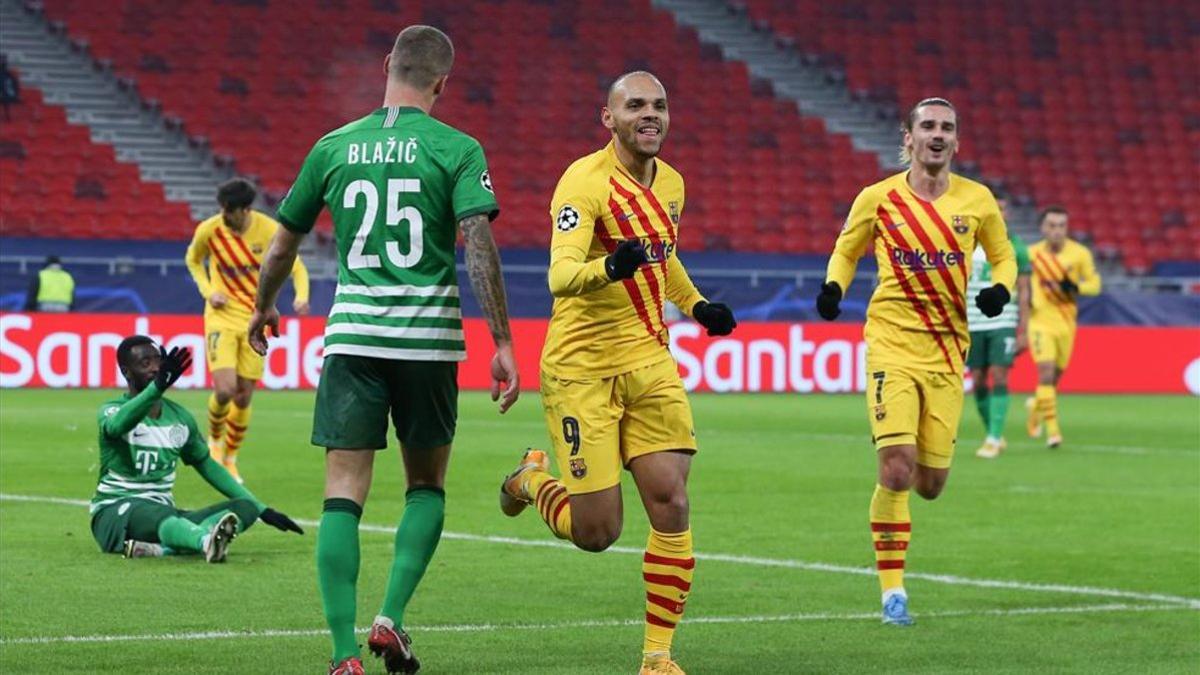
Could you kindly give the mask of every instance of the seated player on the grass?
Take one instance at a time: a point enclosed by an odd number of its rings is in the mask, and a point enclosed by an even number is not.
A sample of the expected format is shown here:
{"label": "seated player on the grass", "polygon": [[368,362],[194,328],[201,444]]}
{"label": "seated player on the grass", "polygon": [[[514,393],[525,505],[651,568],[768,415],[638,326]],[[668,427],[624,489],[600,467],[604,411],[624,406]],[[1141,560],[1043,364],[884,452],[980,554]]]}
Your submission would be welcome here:
{"label": "seated player on the grass", "polygon": [[[125,338],[117,348],[118,367],[128,383],[128,392],[102,405],[98,414],[100,458],[98,485],[90,507],[92,532],[102,551],[111,553],[124,552],[125,557],[146,557],[201,552],[209,563],[223,562],[230,542],[258,519],[278,529],[303,534],[302,529],[286,515],[266,506],[209,456],[208,447],[192,415],[184,407],[163,397],[164,392],[192,365],[190,350],[176,347],[168,353],[148,337],[137,335]],[[172,492],[178,460],[193,467],[214,488],[230,499],[198,510],[186,511],[176,508]]]}

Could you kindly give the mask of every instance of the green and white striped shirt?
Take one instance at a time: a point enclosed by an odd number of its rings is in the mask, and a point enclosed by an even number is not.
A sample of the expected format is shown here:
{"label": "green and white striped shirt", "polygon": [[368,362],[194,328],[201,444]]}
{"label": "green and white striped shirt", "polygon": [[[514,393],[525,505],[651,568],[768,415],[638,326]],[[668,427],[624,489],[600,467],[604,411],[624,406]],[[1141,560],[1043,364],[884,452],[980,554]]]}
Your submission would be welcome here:
{"label": "green and white striped shirt", "polygon": [[[968,330],[972,332],[1002,329],[1015,329],[1018,324],[1018,300],[1016,290],[1012,295],[1010,302],[1005,306],[1001,314],[995,317],[987,317],[974,305],[974,299],[980,291],[993,285],[992,276],[992,268],[982,247],[977,247],[973,253],[971,273],[967,287],[967,308]],[[1027,247],[1016,235],[1010,233],[1010,238],[1017,259],[1018,275],[1029,275],[1032,269]]]}
{"label": "green and white striped shirt", "polygon": [[482,148],[476,140],[414,108],[386,107],[320,138],[308,155],[290,192],[278,208],[278,220],[291,231],[309,232],[322,208],[330,208],[339,257],[339,282],[325,332],[325,354],[346,354],[400,360],[455,361],[466,359],[455,260],[455,245],[459,220],[483,213],[494,219],[498,209]]}
{"label": "green and white striped shirt", "polygon": [[170,506],[174,506],[173,491],[179,461],[195,466],[208,456],[207,447],[190,413],[176,403],[163,399],[159,418],[146,416],[122,435],[110,435],[106,421],[117,414],[131,398],[126,394],[120,398],[103,403],[98,414],[100,458],[97,487],[90,506],[91,514],[111,504],[130,499],[142,499]]}

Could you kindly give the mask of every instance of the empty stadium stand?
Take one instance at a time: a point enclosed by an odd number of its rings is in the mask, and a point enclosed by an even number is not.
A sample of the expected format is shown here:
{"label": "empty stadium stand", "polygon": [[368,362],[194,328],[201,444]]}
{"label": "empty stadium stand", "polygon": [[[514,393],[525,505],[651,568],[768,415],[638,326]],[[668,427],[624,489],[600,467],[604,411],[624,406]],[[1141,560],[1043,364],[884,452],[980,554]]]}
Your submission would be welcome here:
{"label": "empty stadium stand", "polygon": [[848,137],[827,132],[821,120],[800,116],[793,104],[776,99],[768,84],[750,79],[743,64],[725,60],[644,0],[547,4],[536,0],[456,3],[331,0],[323,2],[195,2],[182,5],[137,0],[109,3],[102,13],[86,0],[48,0],[45,12],[136,83],[143,96],[161,102],[165,111],[183,120],[189,132],[206,136],[216,151],[236,157],[238,170],[258,176],[266,188],[278,194],[286,190],[313,140],[381,104],[383,82],[382,61],[398,28],[417,21],[445,27],[457,43],[457,61],[448,91],[435,113],[478,138],[487,151],[504,214],[496,232],[502,245],[543,247],[548,241],[548,200],[558,176],[570,161],[607,140],[597,118],[607,84],[616,73],[645,66],[660,74],[671,93],[674,125],[663,156],[682,170],[689,184],[683,247],[793,253],[827,251],[856,190],[881,175],[874,156],[853,150]]}
{"label": "empty stadium stand", "polygon": [[978,3],[967,0],[920,0],[908,4],[873,0],[855,3],[829,3],[818,0],[739,0],[732,6],[774,31],[781,43],[815,56],[844,74],[849,88],[901,110],[927,95],[945,95],[959,105],[964,132],[961,160],[978,164],[984,176],[1041,205],[1060,202],[1072,209],[1074,226],[1090,235],[1100,255],[1120,257],[1132,273],[1146,272],[1154,260],[1200,260],[1200,230],[1194,218],[1200,207],[1200,5],[1184,0],[1063,0],[1053,3],[1031,2]]}
{"label": "empty stadium stand", "polygon": [[142,182],[136,166],[116,161],[112,146],[92,142],[87,128],[69,124],[62,108],[44,103],[39,89],[26,86],[21,89],[22,103],[10,107],[11,120],[0,117],[0,225],[0,231],[6,236],[66,237],[77,238],[143,238],[188,236],[190,215],[185,204],[167,201],[160,184]]}

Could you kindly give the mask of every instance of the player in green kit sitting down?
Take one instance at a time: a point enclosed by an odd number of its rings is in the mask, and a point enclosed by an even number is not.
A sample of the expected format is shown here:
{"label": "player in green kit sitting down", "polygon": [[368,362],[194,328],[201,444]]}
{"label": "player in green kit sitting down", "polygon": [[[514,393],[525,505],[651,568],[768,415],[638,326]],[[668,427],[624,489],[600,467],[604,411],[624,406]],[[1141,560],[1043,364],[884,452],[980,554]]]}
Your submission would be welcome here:
{"label": "player in green kit sitting down", "polygon": [[[117,362],[129,388],[127,393],[102,405],[98,414],[100,458],[98,484],[90,506],[92,532],[102,552],[123,552],[127,558],[202,552],[208,563],[224,562],[230,542],[259,519],[281,531],[304,532],[290,517],[266,506],[209,456],[207,444],[192,415],[183,407],[163,397],[166,390],[192,365],[190,350],[174,347],[169,353],[145,336],[126,337],[117,348]],[[176,507],[172,492],[179,460],[190,466],[229,500],[189,512]]]}

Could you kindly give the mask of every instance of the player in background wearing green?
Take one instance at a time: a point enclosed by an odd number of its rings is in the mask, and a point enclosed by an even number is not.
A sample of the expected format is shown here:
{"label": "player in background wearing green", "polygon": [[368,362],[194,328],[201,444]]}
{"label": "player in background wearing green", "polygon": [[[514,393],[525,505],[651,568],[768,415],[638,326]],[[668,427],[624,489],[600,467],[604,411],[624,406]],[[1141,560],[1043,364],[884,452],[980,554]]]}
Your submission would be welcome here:
{"label": "player in background wearing green", "polygon": [[[188,410],[164,397],[164,393],[191,365],[191,353],[185,348],[174,348],[168,353],[148,337],[137,335],[125,338],[117,348],[118,367],[128,383],[128,393],[102,404],[98,414],[100,463],[97,488],[90,507],[92,532],[102,552],[124,552],[126,557],[152,557],[180,553],[203,553],[208,563],[224,562],[230,541],[259,519],[283,531],[304,532],[289,517],[266,506],[232,477],[224,467],[209,456],[206,440]],[[179,460],[195,469],[202,478],[230,500],[193,511],[177,509],[172,492]]]}
{"label": "player in background wearing green", "polygon": [[321,138],[310,151],[292,188],[278,209],[279,229],[261,269],[256,308],[249,325],[250,343],[262,354],[267,350],[265,328],[277,335],[276,299],[305,235],[323,208],[330,208],[338,252],[338,284],[325,331],[323,367],[315,404],[312,444],[326,448],[325,500],[317,543],[317,569],[323,605],[333,644],[330,674],[360,675],[363,667],[355,638],[356,584],[360,564],[359,523],[371,480],[376,450],[387,448],[388,415],[396,428],[407,482],[405,509],[395,536],[393,561],[386,593],[367,642],[372,653],[383,658],[388,673],[414,673],[420,667],[403,627],[405,610],[440,541],[445,507],[443,486],[457,420],[457,362],[465,358],[455,258],[456,231],[463,231],[466,264],[474,294],[488,323],[497,350],[491,362],[492,396],[503,413],[518,399],[519,387],[500,261],[489,223],[499,212],[482,148],[475,139],[429,116],[436,100],[445,89],[455,53],[447,35],[427,25],[404,28],[384,62],[386,85],[383,107]]}
{"label": "player in background wearing green", "polygon": [[[989,318],[971,303],[967,307],[970,348],[966,363],[972,374],[975,402],[986,431],[986,438],[975,456],[989,459],[996,458],[1007,445],[1003,435],[1009,407],[1008,373],[1016,356],[1028,347],[1027,324],[1030,313],[1031,291],[1030,283],[1032,268],[1027,247],[1013,231],[1009,229],[1009,238],[1015,251],[1018,268],[1016,296],[1007,303],[999,316]],[[976,248],[972,260],[971,275],[968,281],[968,298],[992,286],[992,268],[981,248]],[[1002,217],[1006,217],[1007,197],[996,195]]]}

